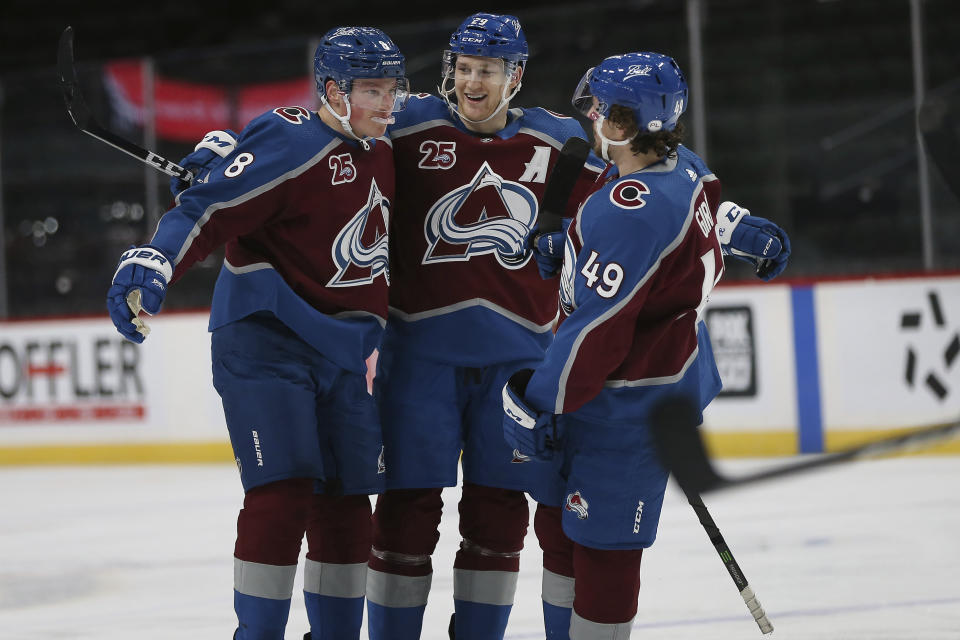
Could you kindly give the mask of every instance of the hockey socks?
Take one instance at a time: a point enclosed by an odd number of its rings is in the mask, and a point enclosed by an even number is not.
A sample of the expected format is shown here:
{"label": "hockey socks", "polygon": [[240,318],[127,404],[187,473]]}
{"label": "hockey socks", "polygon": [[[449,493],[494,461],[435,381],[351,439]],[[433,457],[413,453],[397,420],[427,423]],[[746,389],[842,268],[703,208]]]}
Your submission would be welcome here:
{"label": "hockey socks", "polygon": [[274,566],[242,561],[235,558],[235,575],[234,606],[238,621],[238,628],[235,636],[236,640],[283,640],[289,612],[296,566]]}
{"label": "hockey socks", "polygon": [[491,487],[464,482],[460,506],[460,532],[463,539],[454,562],[454,578],[455,636],[458,640],[490,640],[503,638],[516,592],[519,568],[519,557],[529,520],[528,501],[522,492]]}
{"label": "hockey socks", "polygon": [[350,564],[334,564],[317,562],[307,558],[304,573],[304,600],[308,618],[313,636],[319,639],[334,638],[339,640],[359,639],[363,615],[367,568],[366,562]]}
{"label": "hockey socks", "polygon": [[367,612],[369,640],[417,640],[421,633],[425,608],[428,598],[433,575],[431,557],[439,538],[438,528],[443,506],[440,488],[430,489],[390,490],[379,496],[373,519],[373,544],[370,551],[367,581]]}
{"label": "hockey socks", "polygon": [[519,563],[518,552],[499,553],[479,546],[465,539],[456,557],[454,568],[455,637],[459,640],[490,640],[503,638],[512,606],[517,586]]}
{"label": "hockey socks", "polygon": [[458,640],[479,640],[502,639],[504,635],[512,605],[493,605],[467,601],[455,598],[454,603],[455,608],[454,637]]}
{"label": "hockey socks", "polygon": [[432,579],[432,571],[429,563],[425,565],[428,572],[419,576],[409,576],[377,570],[375,561],[371,559],[367,581],[367,610],[368,632],[370,640],[419,640],[421,632],[424,614]]}
{"label": "hockey socks", "polygon": [[340,496],[314,495],[307,531],[308,549],[304,570],[304,598],[312,636],[318,640],[359,640],[362,622],[367,575],[367,560],[371,543],[370,503],[367,495],[352,495]]}
{"label": "hockey socks", "polygon": [[313,486],[312,480],[294,479],[275,482],[251,489],[245,495],[243,508],[238,516],[236,544],[234,554],[234,603],[238,621],[236,640],[283,640],[289,611],[301,542],[306,526]]}
{"label": "hockey socks", "polygon": [[575,583],[574,578],[558,574],[544,567],[542,583],[543,612],[544,626],[547,640],[568,640],[574,596]]}

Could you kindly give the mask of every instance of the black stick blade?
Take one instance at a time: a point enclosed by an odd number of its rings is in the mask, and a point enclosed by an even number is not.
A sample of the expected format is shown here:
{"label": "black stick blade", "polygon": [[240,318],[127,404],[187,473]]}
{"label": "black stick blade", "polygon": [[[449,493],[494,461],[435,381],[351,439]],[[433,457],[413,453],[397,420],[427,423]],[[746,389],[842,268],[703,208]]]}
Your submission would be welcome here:
{"label": "black stick blade", "polygon": [[717,488],[725,484],[725,480],[718,475],[711,464],[699,431],[700,413],[693,401],[683,397],[674,397],[661,402],[652,412],[652,428],[655,445],[662,463],[674,476],[684,493],[689,497]]}
{"label": "black stick blade", "polygon": [[75,125],[82,130],[87,130],[89,123],[89,112],[79,87],[79,83],[76,74],[74,62],[74,51],[73,47],[74,35],[72,27],[68,25],[63,32],[59,41],[57,63],[58,77],[68,113]]}
{"label": "black stick blade", "polygon": [[586,140],[578,137],[572,137],[567,139],[560,151],[558,158],[549,176],[540,209],[538,224],[540,234],[561,230],[561,218],[592,147]]}

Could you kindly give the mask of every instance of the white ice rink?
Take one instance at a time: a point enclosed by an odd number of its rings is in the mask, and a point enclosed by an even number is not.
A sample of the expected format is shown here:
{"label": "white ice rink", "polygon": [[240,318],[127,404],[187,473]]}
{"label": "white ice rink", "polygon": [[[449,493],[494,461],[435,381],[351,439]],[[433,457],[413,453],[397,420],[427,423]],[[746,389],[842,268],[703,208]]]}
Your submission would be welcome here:
{"label": "white ice rink", "polygon": [[[234,467],[216,466],[60,467],[0,468],[0,638],[12,640],[96,639],[101,640],[229,640],[235,627],[232,609],[232,549],[241,491]],[[772,637],[787,640],[907,640],[960,639],[960,459],[953,457],[910,457],[858,463],[707,498],[707,504],[776,629]],[[680,640],[763,638],[696,518],[675,487],[669,487],[656,545],[644,554],[640,606],[632,637]],[[443,640],[452,606],[451,564],[458,539],[455,506],[458,490],[445,491],[446,506],[423,638]],[[511,640],[544,638],[540,616],[540,550],[531,531],[523,555],[517,600],[506,636]],[[286,639],[299,640],[308,627],[301,597],[295,593]],[[772,461],[720,464],[727,472],[769,465]]]}

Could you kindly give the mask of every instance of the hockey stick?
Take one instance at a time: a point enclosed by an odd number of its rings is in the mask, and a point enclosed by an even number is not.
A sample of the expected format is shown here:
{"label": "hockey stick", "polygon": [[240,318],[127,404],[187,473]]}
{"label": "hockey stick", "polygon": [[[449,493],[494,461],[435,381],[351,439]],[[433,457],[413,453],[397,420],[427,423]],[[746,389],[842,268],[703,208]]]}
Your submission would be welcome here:
{"label": "hockey stick", "polygon": [[742,598],[763,634],[769,634],[773,632],[773,626],[767,617],[754,592],[725,541],[715,522],[698,494],[687,494],[688,502],[693,508],[699,520],[739,591]]}
{"label": "hockey stick", "polygon": [[73,29],[69,25],[61,35],[58,48],[57,70],[68,114],[76,126],[85,133],[120,150],[161,171],[189,183],[193,181],[193,174],[179,165],[161,156],[119,136],[102,127],[92,116],[81,92],[74,64],[73,39]]}
{"label": "hockey stick", "polygon": [[549,176],[540,208],[538,221],[539,233],[547,233],[560,230],[564,211],[579,177],[591,149],[590,143],[580,137],[572,137],[567,139],[560,151],[559,156]]}
{"label": "hockey stick", "polygon": [[812,459],[785,464],[762,471],[733,478],[720,474],[710,462],[698,426],[698,413],[690,403],[682,400],[675,400],[664,403],[654,411],[652,424],[655,444],[665,467],[671,471],[683,491],[688,495],[739,487],[863,458],[872,457],[926,447],[960,433],[960,420],[947,424],[915,429],[900,435],[880,439],[842,451],[820,455]]}

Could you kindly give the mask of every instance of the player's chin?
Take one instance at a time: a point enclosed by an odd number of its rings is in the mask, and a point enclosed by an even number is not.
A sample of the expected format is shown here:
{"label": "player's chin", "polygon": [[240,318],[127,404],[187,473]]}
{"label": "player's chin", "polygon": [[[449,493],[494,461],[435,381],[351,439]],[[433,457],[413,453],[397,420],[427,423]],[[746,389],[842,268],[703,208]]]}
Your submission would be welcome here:
{"label": "player's chin", "polygon": [[492,116],[494,108],[485,101],[480,103],[467,102],[466,104],[461,106],[461,110],[469,119],[476,121],[481,121]]}

